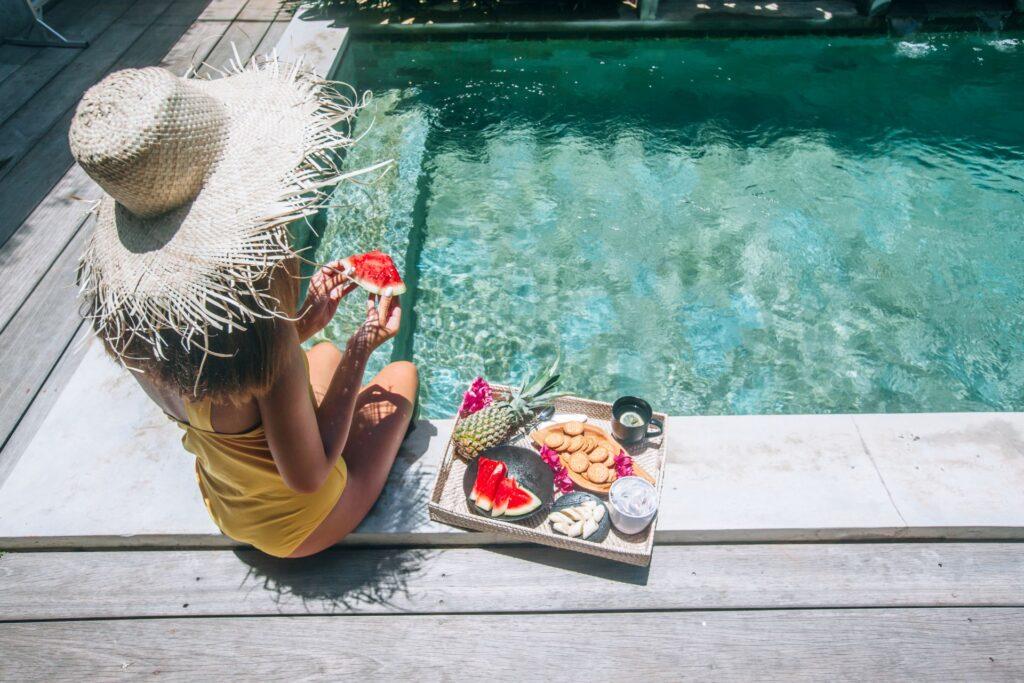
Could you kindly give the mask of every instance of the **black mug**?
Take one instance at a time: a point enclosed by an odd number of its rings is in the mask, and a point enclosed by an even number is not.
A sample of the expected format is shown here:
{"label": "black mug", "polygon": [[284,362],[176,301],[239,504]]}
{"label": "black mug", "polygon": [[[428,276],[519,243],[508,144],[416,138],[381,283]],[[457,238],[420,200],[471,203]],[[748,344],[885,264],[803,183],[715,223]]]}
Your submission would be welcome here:
{"label": "black mug", "polygon": [[[653,417],[653,411],[650,405],[644,400],[637,397],[623,396],[616,400],[612,407],[612,431],[615,438],[622,444],[634,444],[646,438],[661,436],[664,426],[660,419]],[[638,414],[642,420],[641,424],[633,426],[624,425],[620,421],[620,417],[626,412],[632,412]],[[648,428],[653,426],[653,430]]]}

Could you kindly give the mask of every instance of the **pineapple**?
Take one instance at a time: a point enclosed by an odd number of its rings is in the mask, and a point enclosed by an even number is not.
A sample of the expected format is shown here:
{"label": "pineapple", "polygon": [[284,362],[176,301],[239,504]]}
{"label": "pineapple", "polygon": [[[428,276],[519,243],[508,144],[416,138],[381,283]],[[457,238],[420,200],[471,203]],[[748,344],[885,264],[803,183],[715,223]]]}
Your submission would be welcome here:
{"label": "pineapple", "polygon": [[468,460],[475,458],[481,451],[505,442],[518,430],[526,425],[536,410],[550,405],[554,399],[568,394],[565,392],[549,394],[559,379],[558,370],[560,360],[557,355],[552,365],[528,383],[524,383],[508,400],[498,401],[460,421],[452,437],[458,454]]}

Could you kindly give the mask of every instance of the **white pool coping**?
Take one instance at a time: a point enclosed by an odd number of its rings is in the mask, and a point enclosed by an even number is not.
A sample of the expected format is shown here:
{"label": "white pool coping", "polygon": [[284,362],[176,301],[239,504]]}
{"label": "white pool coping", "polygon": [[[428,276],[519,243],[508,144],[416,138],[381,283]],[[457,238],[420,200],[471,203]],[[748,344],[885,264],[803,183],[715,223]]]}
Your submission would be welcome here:
{"label": "white pool coping", "polygon": [[[1024,540],[1024,413],[923,414],[675,417],[668,419],[669,462],[657,526],[657,542],[742,542],[917,538]],[[235,545],[219,533],[206,513],[196,485],[192,458],[180,445],[181,432],[143,393],[131,377],[104,356],[97,343],[90,343],[82,361],[0,490],[0,548],[119,547],[148,546],[197,547]],[[401,545],[508,543],[501,537],[467,532],[428,520],[426,501],[453,422],[449,420],[423,421],[404,446],[379,504],[346,543]]]}
{"label": "white pool coping", "polygon": [[[668,419],[669,459],[656,537],[657,542],[743,542],[915,538],[1024,540],[1024,413],[923,414],[675,417]],[[0,549],[155,546],[202,547],[236,545],[218,532],[206,513],[196,485],[192,458],[180,445],[181,431],[146,398],[133,379],[104,356],[97,343],[90,343],[81,363],[0,487]],[[346,544],[473,544],[509,542],[503,538],[460,530],[429,521],[425,504],[453,422],[449,420],[423,421],[404,446],[380,502]],[[301,54],[305,64],[324,76],[335,71],[349,34],[329,21],[305,21],[299,12],[277,45],[280,58],[294,63]]]}

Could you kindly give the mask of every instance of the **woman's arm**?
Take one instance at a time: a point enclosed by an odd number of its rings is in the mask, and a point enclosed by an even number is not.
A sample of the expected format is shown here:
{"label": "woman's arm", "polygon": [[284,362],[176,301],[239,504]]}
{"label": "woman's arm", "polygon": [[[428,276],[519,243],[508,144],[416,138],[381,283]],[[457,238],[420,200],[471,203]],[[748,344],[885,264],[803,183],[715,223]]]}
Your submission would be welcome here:
{"label": "woman's arm", "polygon": [[[349,341],[340,364],[320,406],[316,409],[309,397],[309,381],[297,331],[290,328],[289,357],[272,389],[258,401],[265,432],[276,464],[287,486],[300,493],[311,493],[320,488],[340,456],[348,437],[367,361],[372,351],[398,332],[402,311],[397,303],[390,309],[382,326],[375,304],[375,297],[368,299],[366,318]],[[390,299],[380,300],[381,311],[389,311]]]}

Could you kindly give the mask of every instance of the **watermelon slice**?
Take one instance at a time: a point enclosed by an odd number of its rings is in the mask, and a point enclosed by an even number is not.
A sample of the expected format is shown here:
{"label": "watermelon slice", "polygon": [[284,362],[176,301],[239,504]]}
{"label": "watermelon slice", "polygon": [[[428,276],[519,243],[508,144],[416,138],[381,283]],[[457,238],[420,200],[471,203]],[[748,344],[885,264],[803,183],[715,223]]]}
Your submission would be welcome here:
{"label": "watermelon slice", "polygon": [[527,514],[535,510],[542,504],[537,496],[527,489],[520,487],[515,479],[505,478],[499,482],[495,491],[491,512],[491,517],[506,516],[519,516]]}
{"label": "watermelon slice", "polygon": [[341,260],[341,264],[350,280],[354,283],[373,294],[396,296],[405,293],[406,287],[391,257],[377,249],[364,254],[353,255]]}
{"label": "watermelon slice", "polygon": [[504,479],[507,472],[507,467],[503,462],[492,460],[481,456],[478,460],[478,471],[474,486],[470,494],[470,498],[479,509],[486,511],[490,511],[497,486]]}

